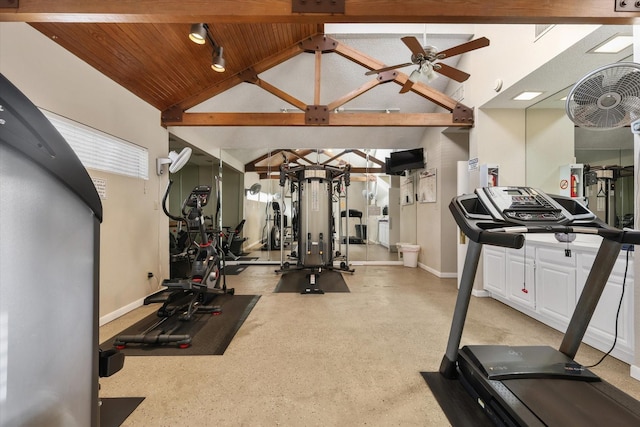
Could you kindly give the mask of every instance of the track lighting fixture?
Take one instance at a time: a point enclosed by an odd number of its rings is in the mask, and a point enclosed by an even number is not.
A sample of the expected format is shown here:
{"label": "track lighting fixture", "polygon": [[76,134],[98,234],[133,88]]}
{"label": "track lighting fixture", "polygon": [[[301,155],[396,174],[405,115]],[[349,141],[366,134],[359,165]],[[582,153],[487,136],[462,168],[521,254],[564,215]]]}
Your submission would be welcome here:
{"label": "track lighting fixture", "polygon": [[214,71],[219,72],[225,72],[225,61],[223,55],[223,49],[220,45],[213,48],[212,63],[211,67]]}
{"label": "track lighting fixture", "polygon": [[196,24],[192,24],[191,29],[189,35],[190,40],[197,44],[206,44],[206,39],[208,35],[208,28],[207,24],[201,23]]}
{"label": "track lighting fixture", "polygon": [[189,39],[198,44],[205,44],[208,39],[212,46],[212,63],[211,68],[217,72],[225,72],[225,61],[223,55],[223,48],[214,41],[212,37],[207,24],[203,23],[191,24],[191,29],[189,35]]}

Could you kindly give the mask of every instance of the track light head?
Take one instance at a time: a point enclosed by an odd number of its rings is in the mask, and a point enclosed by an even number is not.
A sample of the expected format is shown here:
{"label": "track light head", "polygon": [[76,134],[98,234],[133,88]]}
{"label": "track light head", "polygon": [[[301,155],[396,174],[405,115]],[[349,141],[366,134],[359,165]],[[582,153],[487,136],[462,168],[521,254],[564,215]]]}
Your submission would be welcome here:
{"label": "track light head", "polygon": [[211,67],[214,71],[219,72],[225,72],[225,61],[223,55],[223,48],[220,46],[215,46],[213,50],[212,63]]}
{"label": "track light head", "polygon": [[207,36],[208,28],[207,24],[201,23],[191,24],[191,29],[189,35],[190,40],[197,44],[205,44]]}

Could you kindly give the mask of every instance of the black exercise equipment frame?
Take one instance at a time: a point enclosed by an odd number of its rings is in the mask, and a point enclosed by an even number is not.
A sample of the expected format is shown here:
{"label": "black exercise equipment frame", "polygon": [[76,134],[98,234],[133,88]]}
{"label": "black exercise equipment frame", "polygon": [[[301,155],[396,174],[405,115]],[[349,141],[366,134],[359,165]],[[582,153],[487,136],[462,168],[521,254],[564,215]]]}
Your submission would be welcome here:
{"label": "black exercise equipment frame", "polygon": [[211,194],[211,187],[204,185],[196,186],[182,204],[182,217],[175,216],[168,211],[166,204],[173,183],[170,179],[162,201],[163,210],[170,219],[185,222],[190,230],[196,228],[200,236],[200,241],[197,245],[197,251],[191,267],[190,277],[183,279],[165,279],[162,284],[164,289],[145,298],[144,304],[163,303],[156,313],[160,319],[145,330],[137,334],[117,336],[114,341],[115,348],[124,348],[127,344],[176,345],[182,349],[191,346],[192,338],[190,334],[179,333],[182,326],[187,322],[193,321],[196,314],[221,314],[221,307],[209,305],[217,295],[235,293],[233,288],[227,289],[224,271],[224,253],[218,241],[218,232],[207,233],[202,208],[207,204]]}
{"label": "black exercise equipment frame", "polygon": [[[329,210],[326,226],[330,236],[325,236],[320,232],[315,246],[312,242],[311,233],[307,233],[306,248],[303,241],[305,236],[301,232],[297,233],[297,247],[299,255],[295,267],[281,259],[281,267],[275,272],[282,273],[293,270],[309,270],[309,285],[302,289],[301,294],[324,294],[323,290],[316,286],[316,275],[321,274],[324,269],[352,273],[356,271],[349,266],[348,258],[341,262],[338,268],[334,267],[334,235],[335,231],[334,220],[331,204],[333,188],[332,184],[342,180],[347,188],[350,184],[350,172],[351,168],[349,164],[339,167],[324,165],[296,165],[284,163],[280,167],[279,186],[284,188],[288,178],[292,186],[296,188],[298,210],[302,209],[301,196],[306,183],[317,181],[322,185],[326,184]],[[311,256],[316,251],[321,252],[312,258],[321,261],[313,263],[303,261],[306,257],[300,256],[303,249]],[[296,224],[292,226],[301,231],[301,222],[303,216],[299,211],[294,220]],[[323,262],[323,256],[327,254],[327,261]]]}
{"label": "black exercise equipment frame", "polygon": [[[597,377],[584,367],[573,361],[623,244],[640,244],[640,232],[616,229],[596,218],[587,208],[569,197],[549,196],[553,219],[545,220],[543,211],[532,211],[530,215],[521,215],[517,212],[497,213],[496,207],[487,202],[486,194],[493,190],[479,188],[474,194],[455,197],[448,206],[462,232],[470,239],[467,251],[447,346],[439,371],[445,377],[451,379],[458,378],[492,421],[498,425],[546,425],[567,422],[567,417],[593,423],[598,417],[608,419],[612,425],[625,425],[631,420],[636,426],[640,419],[640,403]],[[558,350],[543,346],[521,347],[493,346],[466,346],[459,348],[483,244],[518,249],[524,245],[524,233],[567,233],[599,235],[602,240],[591,270]],[[526,187],[512,187],[514,191]],[[571,393],[571,399],[565,398],[567,393]],[[567,407],[567,400],[575,406]],[[537,189],[533,194],[544,194]]]}

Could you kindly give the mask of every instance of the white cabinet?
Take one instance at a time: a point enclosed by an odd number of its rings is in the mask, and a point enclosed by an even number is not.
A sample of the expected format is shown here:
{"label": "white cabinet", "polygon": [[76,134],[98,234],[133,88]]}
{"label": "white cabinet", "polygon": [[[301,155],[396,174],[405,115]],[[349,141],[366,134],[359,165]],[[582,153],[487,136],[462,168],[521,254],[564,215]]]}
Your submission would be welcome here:
{"label": "white cabinet", "polygon": [[[633,327],[632,323],[633,269],[632,258],[630,257],[625,279],[626,252],[622,252],[614,267],[591,320],[584,341],[598,348],[610,348],[614,341],[616,330],[616,314],[620,304],[620,308],[617,329],[617,336],[616,345],[612,353],[615,356],[624,360],[628,358],[633,360]],[[583,288],[590,270],[595,259],[595,254],[587,253],[581,253],[578,258],[577,281],[578,299]],[[623,283],[624,285],[624,296],[621,306],[619,301],[623,295]]]}
{"label": "white cabinet", "polygon": [[[483,246],[483,272],[484,288],[494,298],[558,330],[564,332],[572,316],[588,275],[593,265],[597,250],[595,245],[585,245],[581,246],[572,244],[533,241],[527,240],[526,246],[518,250],[487,246]],[[630,256],[626,279],[625,280],[626,252],[622,250],[620,254],[597,306],[584,338],[584,342],[604,352],[608,351],[613,343],[616,330],[616,314],[623,288],[623,280],[625,293],[619,315],[617,343],[612,355],[628,363],[633,363],[634,358],[633,327],[633,255]]]}
{"label": "white cabinet", "polygon": [[551,320],[554,327],[564,330],[572,316],[576,301],[576,268],[574,251],[570,251],[571,256],[565,256],[565,249],[541,247],[536,249],[536,266],[535,281],[537,292],[537,303],[538,311]]}
{"label": "white cabinet", "polygon": [[520,305],[529,309],[535,309],[536,305],[536,289],[534,279],[534,260],[535,248],[529,248],[525,247],[519,250],[511,249],[506,250],[506,276],[507,298],[515,304]]}
{"label": "white cabinet", "polygon": [[387,248],[391,247],[390,246],[389,239],[389,222],[384,220],[380,220],[378,223],[378,240],[380,244],[381,245]]}
{"label": "white cabinet", "polygon": [[484,290],[491,292],[492,296],[497,295],[503,297],[506,295],[505,261],[505,249],[497,247],[484,246],[483,251],[484,266],[483,271]]}

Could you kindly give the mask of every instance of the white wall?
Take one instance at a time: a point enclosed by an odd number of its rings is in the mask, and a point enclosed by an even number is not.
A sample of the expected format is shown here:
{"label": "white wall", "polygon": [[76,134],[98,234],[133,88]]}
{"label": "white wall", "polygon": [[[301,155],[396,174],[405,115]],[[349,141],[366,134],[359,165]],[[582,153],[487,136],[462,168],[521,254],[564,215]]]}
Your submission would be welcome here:
{"label": "white wall", "polygon": [[475,37],[488,37],[491,46],[463,55],[457,67],[471,74],[471,78],[465,83],[465,104],[479,108],[496,95],[494,88],[495,80],[499,78],[503,81],[502,91],[508,88],[592,32],[597,29],[600,25],[556,25],[542,37],[535,41],[535,26],[528,24],[522,25],[482,24],[476,26]]}
{"label": "white wall", "polygon": [[526,115],[527,124],[526,129],[526,181],[527,185],[538,188],[552,194],[559,194],[560,190],[559,183],[560,179],[559,172],[561,166],[575,163],[574,144],[574,125],[562,109],[528,109]]}
{"label": "white wall", "polygon": [[[166,155],[168,147],[168,132],[159,125],[159,111],[146,103],[71,54],[25,23],[0,23],[0,71],[39,107],[92,127],[147,148],[149,152],[149,180],[129,178],[90,170],[89,175],[107,180],[107,199],[102,201],[104,218],[101,228],[100,291],[100,317],[105,320],[117,315],[119,310],[136,303],[159,287],[157,281],[168,276],[168,220],[158,206],[166,184],[166,178],[159,179],[155,173],[155,158]],[[153,272],[157,279],[147,279],[147,272]],[[61,250],[73,242],[61,242]]]}
{"label": "white wall", "polygon": [[[440,277],[455,277],[457,268],[456,259],[456,226],[448,207],[451,200],[457,193],[457,161],[468,159],[468,132],[464,131],[449,133],[443,132],[443,128],[430,128],[425,131],[421,142],[427,161],[427,169],[436,169],[436,201],[432,203],[416,203],[415,207],[416,243],[421,247],[418,260],[422,267]],[[419,178],[416,178],[416,186],[419,186]]]}

